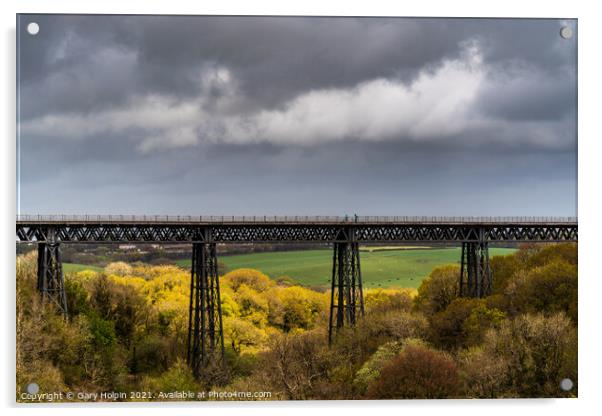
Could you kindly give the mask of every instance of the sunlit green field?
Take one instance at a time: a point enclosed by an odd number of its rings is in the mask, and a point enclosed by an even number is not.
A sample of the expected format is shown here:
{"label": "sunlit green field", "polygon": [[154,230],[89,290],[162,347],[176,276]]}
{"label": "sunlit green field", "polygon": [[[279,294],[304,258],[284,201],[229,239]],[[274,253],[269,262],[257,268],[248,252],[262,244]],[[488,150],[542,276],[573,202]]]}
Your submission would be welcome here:
{"label": "sunlit green field", "polygon": [[[460,248],[440,248],[436,249],[403,250],[361,251],[360,258],[363,282],[365,287],[418,287],[422,279],[427,276],[433,268],[446,264],[459,264],[461,253]],[[281,276],[289,276],[300,284],[308,286],[329,286],[330,277],[332,272],[332,251],[327,249],[317,250],[259,253],[241,255],[225,256],[220,257],[220,261],[224,263],[229,270],[240,268],[252,268],[260,270],[272,278],[277,278]],[[490,256],[512,254],[516,249],[496,248],[490,248]],[[184,267],[190,267],[190,261],[182,260],[177,263]]]}

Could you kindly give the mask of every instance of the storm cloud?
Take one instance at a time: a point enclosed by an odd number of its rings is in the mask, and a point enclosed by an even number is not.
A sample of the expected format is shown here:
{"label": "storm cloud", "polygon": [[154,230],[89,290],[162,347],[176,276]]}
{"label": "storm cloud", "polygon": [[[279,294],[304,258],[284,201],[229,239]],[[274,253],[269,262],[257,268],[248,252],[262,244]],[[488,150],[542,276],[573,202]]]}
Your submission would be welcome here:
{"label": "storm cloud", "polygon": [[[254,17],[19,15],[19,84],[20,212],[36,213],[294,214],[431,215],[576,215],[576,32],[575,20]],[[40,23],[40,34],[29,36],[24,28],[30,20]],[[572,26],[575,37],[565,40],[559,36],[561,26]]]}

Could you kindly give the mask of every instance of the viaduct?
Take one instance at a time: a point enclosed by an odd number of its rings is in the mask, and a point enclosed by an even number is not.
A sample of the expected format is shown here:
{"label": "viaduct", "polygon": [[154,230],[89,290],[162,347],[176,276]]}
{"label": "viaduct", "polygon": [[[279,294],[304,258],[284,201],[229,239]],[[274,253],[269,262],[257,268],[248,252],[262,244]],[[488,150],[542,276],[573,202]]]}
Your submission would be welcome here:
{"label": "viaduct", "polygon": [[194,216],[62,215],[19,215],[16,222],[16,243],[37,243],[38,256],[37,287],[44,299],[56,303],[58,309],[68,315],[61,261],[61,244],[96,243],[179,243],[192,245],[192,259],[190,291],[188,343],[187,359],[197,379],[212,360],[223,360],[224,346],[216,244],[239,243],[325,243],[332,245],[333,251],[329,329],[329,342],[339,328],[354,325],[364,312],[359,245],[369,243],[411,243],[437,242],[461,245],[461,268],[458,278],[458,294],[467,297],[483,297],[491,294],[492,282],[488,251],[489,243],[526,242],[552,242],[577,241],[577,217],[403,217],[348,216],[342,217],[316,216]]}

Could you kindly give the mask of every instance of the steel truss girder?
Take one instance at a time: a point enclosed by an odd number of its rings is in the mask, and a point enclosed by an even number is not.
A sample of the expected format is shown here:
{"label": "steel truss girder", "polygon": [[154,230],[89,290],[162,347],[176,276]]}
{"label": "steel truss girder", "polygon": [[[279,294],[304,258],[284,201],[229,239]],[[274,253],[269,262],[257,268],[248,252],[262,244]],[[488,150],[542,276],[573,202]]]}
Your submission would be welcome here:
{"label": "steel truss girder", "polygon": [[465,241],[532,241],[543,242],[566,241],[577,241],[577,225],[494,225],[486,227],[459,225],[426,225],[416,224],[414,225],[397,225],[363,226],[358,227],[355,232],[358,240],[363,242],[424,241],[458,242]]}
{"label": "steel truss girder", "polygon": [[205,232],[209,231],[212,236],[212,242],[223,243],[264,242],[291,242],[332,243],[346,240],[345,233],[349,230],[353,230],[355,241],[366,243],[391,242],[464,242],[469,241],[516,242],[520,241],[543,242],[577,241],[577,224],[495,224],[486,226],[459,224],[378,224],[366,225],[360,224],[344,226],[336,224],[253,224],[231,225],[155,224],[60,224],[16,223],[16,242],[47,242],[52,231],[55,235],[56,241],[72,243],[99,242],[115,243],[138,242],[191,243],[204,241]]}
{"label": "steel truss girder", "polygon": [[62,266],[60,245],[57,243],[39,243],[38,248],[37,287],[42,297],[43,301],[47,301],[53,303],[66,317],[68,312],[63,273]]}
{"label": "steel truss girder", "polygon": [[332,275],[331,286],[331,301],[329,319],[329,344],[332,343],[334,332],[345,326],[354,326],[359,318],[364,316],[364,304],[359,249],[359,245],[357,241],[353,241],[352,231],[346,230],[345,233],[352,234],[342,236],[348,238],[348,241],[334,242]]}
{"label": "steel truss girder", "polygon": [[492,291],[492,273],[489,259],[488,242],[462,242],[460,278],[459,276],[459,297],[465,297],[479,298],[491,295]]}
{"label": "steel truss girder", "polygon": [[215,243],[193,243],[190,291],[187,361],[197,379],[201,378],[205,369],[211,364],[218,364],[223,363],[224,355],[224,343],[219,281],[217,262],[216,247]]}

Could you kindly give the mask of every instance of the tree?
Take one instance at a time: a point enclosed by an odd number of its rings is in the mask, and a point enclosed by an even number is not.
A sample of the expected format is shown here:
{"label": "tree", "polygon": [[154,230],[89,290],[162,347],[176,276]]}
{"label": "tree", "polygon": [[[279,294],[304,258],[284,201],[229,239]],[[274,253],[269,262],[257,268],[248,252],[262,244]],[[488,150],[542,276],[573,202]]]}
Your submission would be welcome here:
{"label": "tree", "polygon": [[231,346],[233,351],[239,354],[241,353],[243,348],[256,347],[262,343],[265,337],[265,333],[250,322],[242,319],[233,317],[224,318],[224,335],[227,343]]}
{"label": "tree", "polygon": [[245,285],[258,292],[262,292],[274,285],[274,282],[266,275],[257,270],[245,268],[241,268],[232,271],[226,274],[222,277],[222,281],[231,286],[234,291],[238,291],[241,285]]}
{"label": "tree", "polygon": [[373,399],[432,399],[453,397],[458,393],[459,377],[456,365],[452,359],[445,353],[423,346],[411,344],[405,347],[402,352],[393,358],[382,370],[379,376],[368,386],[367,397]]}
{"label": "tree", "polygon": [[151,373],[160,370],[164,370],[168,369],[174,358],[170,349],[170,343],[168,339],[157,334],[151,333],[139,339],[133,347],[132,356],[130,360],[130,367],[133,373]]}
{"label": "tree", "polygon": [[143,323],[149,313],[146,302],[138,292],[133,287],[127,286],[116,287],[114,298],[114,305],[111,313],[111,317],[115,327],[116,334],[127,348],[129,347],[135,334],[136,329]]}
{"label": "tree", "polygon": [[122,276],[127,276],[132,274],[132,267],[128,264],[124,262],[114,262],[109,264],[105,267],[104,272],[108,275],[114,275],[124,277]]}
{"label": "tree", "polygon": [[273,390],[283,392],[284,398],[291,400],[298,400],[314,398],[319,398],[323,389],[320,381],[324,380],[333,367],[329,359],[329,352],[325,340],[325,334],[321,332],[300,333],[279,335],[272,338],[269,349],[258,363],[264,376]]}
{"label": "tree", "polygon": [[493,294],[502,293],[508,282],[522,266],[517,255],[505,255],[503,256],[493,256],[490,261],[490,265],[493,278],[492,284],[493,284]]}
{"label": "tree", "polygon": [[239,313],[241,317],[243,317],[259,326],[263,326],[266,324],[268,311],[268,300],[260,293],[245,284],[241,284],[238,289],[234,294],[234,298],[239,307]]}
{"label": "tree", "polygon": [[464,332],[466,335],[466,345],[474,345],[481,344],[487,330],[491,328],[498,328],[506,318],[506,313],[496,308],[489,306],[487,300],[481,300],[479,303],[478,301],[468,317],[464,322],[463,327]]}
{"label": "tree", "polygon": [[416,307],[427,315],[431,315],[445,309],[458,295],[458,282],[460,271],[459,267],[455,265],[449,265],[434,269],[428,277],[424,279],[418,289],[418,294],[414,300]]}
{"label": "tree", "polygon": [[353,381],[355,386],[359,390],[361,394],[364,394],[369,384],[379,376],[383,368],[396,356],[403,350],[404,346],[409,344],[424,345],[423,341],[419,339],[409,339],[403,342],[399,341],[390,341],[380,346],[377,350],[362,366],[357,372]]}
{"label": "tree", "polygon": [[493,292],[497,294],[502,294],[510,283],[516,277],[538,267],[542,267],[555,262],[561,262],[577,267],[577,247],[576,243],[567,243],[543,245],[539,244],[529,243],[521,245],[519,250],[512,255],[500,256],[496,256],[491,259],[491,267],[494,278],[493,281]]}
{"label": "tree", "polygon": [[338,352],[344,356],[352,363],[361,365],[383,344],[393,341],[402,341],[412,338],[424,338],[428,332],[428,321],[421,313],[388,311],[384,313],[375,313],[367,315],[357,323],[354,328],[345,328],[337,333],[334,339],[335,346]]}
{"label": "tree", "polygon": [[512,392],[504,390],[508,377],[508,364],[504,358],[491,354],[480,347],[472,347],[467,350],[461,352],[459,359],[463,384],[463,390],[466,397],[475,398],[490,398],[513,397]]}
{"label": "tree", "polygon": [[326,294],[322,294],[299,286],[293,286],[289,287],[276,287],[270,290],[267,298],[269,306],[269,316],[268,318],[270,323],[286,332],[297,329],[311,329],[321,314],[325,316],[328,306],[328,298]]}
{"label": "tree", "polygon": [[565,378],[569,378],[576,383],[577,379],[577,338],[576,331],[571,321],[563,312],[546,317],[542,314],[532,314],[520,315],[513,319],[505,320],[499,328],[490,330],[485,338],[484,351],[488,354],[503,359],[506,363],[506,390],[519,397],[561,397],[564,393],[558,389],[560,381]]}
{"label": "tree", "polygon": [[92,306],[101,317],[106,319],[110,317],[113,309],[113,292],[109,281],[106,275],[99,275],[92,283],[91,294],[90,298]]}
{"label": "tree", "polygon": [[557,260],[576,266],[578,260],[577,243],[561,243],[559,244],[554,244],[539,246],[537,250],[533,251],[529,257],[526,260],[527,267],[532,268],[545,265],[553,262]]}
{"label": "tree", "polygon": [[67,303],[67,309],[71,318],[75,317],[81,313],[85,313],[89,308],[88,292],[80,280],[68,275],[65,277],[64,284]]}
{"label": "tree", "polygon": [[397,310],[409,311],[412,306],[412,300],[417,292],[412,289],[382,289],[371,289],[364,291],[364,298],[366,310],[371,313],[376,311]]}
{"label": "tree", "polygon": [[458,298],[453,301],[443,310],[433,315],[430,320],[431,334],[431,338],[436,345],[447,349],[451,349],[463,346],[475,345],[480,343],[486,330],[492,327],[498,326],[505,318],[505,313],[497,309],[487,307],[485,299]]}
{"label": "tree", "polygon": [[541,312],[550,313],[563,311],[576,323],[577,321],[577,300],[578,290],[577,267],[562,260],[554,260],[542,266],[538,266],[527,272],[523,279],[517,278],[514,282],[515,286],[512,300],[515,308],[520,312]]}

